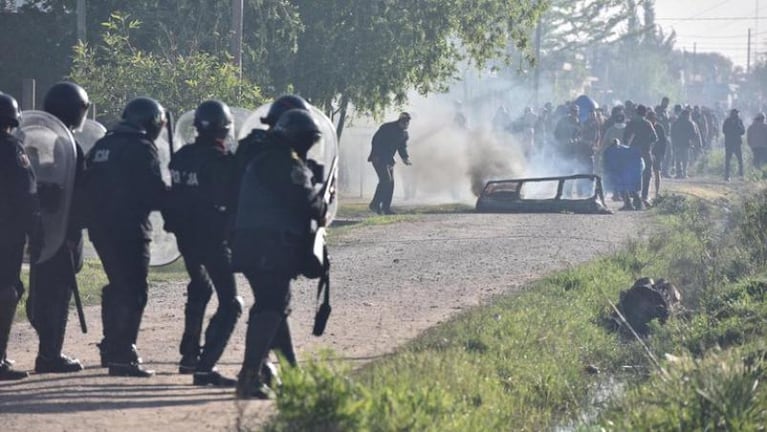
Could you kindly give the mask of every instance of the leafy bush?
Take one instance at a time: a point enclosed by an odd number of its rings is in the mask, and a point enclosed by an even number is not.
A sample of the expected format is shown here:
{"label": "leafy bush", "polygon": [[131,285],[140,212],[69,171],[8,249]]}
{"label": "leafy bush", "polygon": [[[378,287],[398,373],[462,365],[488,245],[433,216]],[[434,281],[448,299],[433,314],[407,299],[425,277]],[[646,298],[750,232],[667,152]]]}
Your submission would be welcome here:
{"label": "leafy bush", "polygon": [[139,27],[141,23],[115,12],[104,25],[106,31],[103,36],[103,44],[92,47],[82,44],[75,46],[72,70],[70,78],[85,88],[99,113],[99,118],[107,124],[118,119],[126,103],[136,96],[151,96],[173,112],[182,113],[195,108],[201,102],[208,99],[218,99],[232,106],[256,108],[263,100],[258,87],[239,77],[239,69],[227,58],[221,59],[203,52],[197,52],[187,56],[180,55],[169,57],[139,50],[131,45],[130,32]]}

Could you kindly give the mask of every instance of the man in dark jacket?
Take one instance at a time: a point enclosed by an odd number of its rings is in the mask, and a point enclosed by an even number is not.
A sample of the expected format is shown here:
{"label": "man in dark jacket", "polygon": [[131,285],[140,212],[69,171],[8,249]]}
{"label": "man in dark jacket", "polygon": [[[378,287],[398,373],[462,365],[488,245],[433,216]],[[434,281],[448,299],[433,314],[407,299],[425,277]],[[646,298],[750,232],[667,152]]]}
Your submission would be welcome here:
{"label": "man in dark jacket", "polygon": [[394,155],[398,152],[405,165],[411,165],[407,149],[408,135],[407,131],[411,117],[408,113],[402,112],[397,121],[384,123],[373,136],[371,153],[368,158],[375,170],[379,180],[374,196],[369,206],[370,210],[379,214],[393,214],[391,206],[394,190],[394,177],[393,170],[395,162]]}
{"label": "man in dark jacket", "polygon": [[761,169],[764,164],[767,163],[767,124],[765,121],[765,113],[759,113],[754,119],[747,131],[747,142],[753,153],[753,163],[756,168]]}
{"label": "man in dark jacket", "polygon": [[[228,106],[219,101],[212,100],[201,103],[195,112],[194,124],[198,134],[195,142],[182,148],[173,155],[170,164],[172,183],[167,213],[169,225],[174,233],[190,279],[187,289],[187,302],[185,308],[185,326],[180,348],[181,357],[179,373],[194,373],[193,384],[234,387],[236,380],[222,376],[214,368],[226,346],[242,310],[242,300],[237,296],[235,282],[231,267],[228,240],[239,173],[235,169],[235,158],[226,148],[225,141],[233,124],[233,118]],[[205,345],[201,351],[200,342],[205,310],[215,288],[218,299],[218,307],[205,332]]]}
{"label": "man in dark jacket", "polygon": [[[66,373],[82,371],[83,367],[79,361],[62,353],[70,302],[76,282],[75,275],[81,269],[83,261],[82,212],[81,203],[84,168],[84,156],[80,144],[75,144],[77,160],[75,170],[74,190],[70,192],[70,203],[66,241],[53,257],[41,263],[33,263],[31,270],[36,283],[30,285],[30,291],[26,304],[29,319],[39,338],[38,354],[35,361],[35,372],[40,373]],[[78,130],[84,121],[90,102],[87,94],[83,88],[73,82],[60,82],[51,87],[44,98],[44,110],[58,118],[70,131]],[[39,193],[43,196],[42,188]]]}
{"label": "man in dark jacket", "polygon": [[676,121],[672,124],[670,133],[672,144],[674,148],[673,152],[676,165],[676,173],[675,178],[680,179],[687,178],[687,169],[690,157],[690,153],[693,148],[700,148],[702,144],[700,133],[696,125],[691,119],[691,111],[685,108],[680,114]]}
{"label": "man in dark jacket", "polygon": [[289,340],[289,328],[283,325],[290,312],[291,281],[304,271],[303,264],[308,254],[311,224],[313,220],[323,227],[326,207],[322,194],[322,178],[307,158],[308,151],[321,137],[319,127],[308,111],[295,109],[284,113],[268,133],[268,138],[248,167],[241,184],[233,247],[233,263],[235,270],[244,273],[254,293],[255,303],[250,311],[246,336],[246,350],[237,386],[237,397],[242,398],[269,398],[274,396],[262,371],[275,338],[282,337],[279,333],[287,331]]}
{"label": "man in dark jacket", "polygon": [[[20,277],[23,256],[27,236],[31,237],[39,222],[39,211],[35,178],[30,161],[20,141],[10,133],[19,126],[20,114],[16,100],[9,95],[0,93],[0,240],[0,306],[0,381],[26,379],[27,372],[13,370],[11,362],[7,359],[6,354],[10,331],[18,302],[24,290]],[[36,256],[38,251],[31,250],[31,255]]]}
{"label": "man in dark jacket", "polygon": [[158,151],[154,143],[168,120],[166,111],[158,102],[150,98],[140,97],[131,101],[126,105],[121,122],[96,144],[88,153],[85,183],[88,199],[88,216],[87,223],[89,234],[103,265],[109,281],[102,294],[102,316],[104,337],[100,345],[102,365],[109,368],[109,374],[115,376],[150,377],[154,372],[143,368],[135,345],[148,295],[149,246],[152,228],[149,218],[150,211],[163,209],[167,196],[167,187],[162,179]]}
{"label": "man in dark jacket", "polygon": [[652,124],[646,119],[647,109],[644,105],[638,105],[635,109],[635,117],[627,125],[624,131],[624,143],[629,146],[639,149],[644,163],[644,169],[642,179],[641,198],[646,206],[648,202],[649,188],[653,172],[653,156],[652,152],[654,144],[657,142],[658,138],[657,134]]}
{"label": "man in dark jacket", "polygon": [[743,123],[739,116],[739,111],[736,109],[732,109],[729,116],[723,123],[722,131],[724,136],[725,150],[725,164],[724,181],[730,181],[730,162],[733,155],[737,158],[739,170],[739,176],[743,178],[742,143],[742,138],[746,131]]}

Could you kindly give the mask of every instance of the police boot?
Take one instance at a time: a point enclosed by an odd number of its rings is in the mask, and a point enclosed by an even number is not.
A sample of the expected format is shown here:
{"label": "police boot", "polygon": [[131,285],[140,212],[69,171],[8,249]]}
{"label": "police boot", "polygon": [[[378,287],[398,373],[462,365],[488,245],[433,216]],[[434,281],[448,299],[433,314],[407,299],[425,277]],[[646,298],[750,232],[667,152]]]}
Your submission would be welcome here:
{"label": "police boot", "polygon": [[51,299],[53,303],[48,305],[46,317],[37,317],[38,322],[39,346],[38,355],[35,361],[35,373],[70,373],[82,371],[83,367],[78,359],[72,358],[62,353],[62,348],[64,342],[68,310],[68,302],[64,304],[63,297],[55,300]]}
{"label": "police boot", "polygon": [[154,375],[154,371],[145,369],[141,365],[140,359],[135,346],[135,342],[140,324],[143,309],[135,307],[123,306],[115,309],[115,338],[108,344],[110,362],[108,363],[109,371],[109,375],[113,376],[136,377],[150,377]]}
{"label": "police boot", "polygon": [[622,193],[624,205],[619,210],[623,211],[627,211],[634,210],[634,208],[629,195],[627,192]]}
{"label": "police boot", "polygon": [[205,345],[202,351],[196,372],[207,372],[211,371],[220,358],[228,342],[236,324],[242,312],[243,302],[240,297],[236,297],[227,305],[221,305],[220,303],[216,313],[212,318],[205,334]]}
{"label": "police boot", "polygon": [[28,377],[28,372],[13,370],[11,364],[6,358],[6,352],[10,331],[18,301],[18,292],[14,287],[9,286],[0,288],[0,381],[19,380]]}
{"label": "police boot", "polygon": [[100,343],[96,344],[99,350],[101,367],[108,367],[109,361],[110,361],[109,354],[110,350],[109,345],[110,338],[114,338],[115,332],[115,326],[113,310],[117,305],[115,304],[113,291],[110,285],[107,285],[102,288],[102,304],[101,311],[102,329],[103,337]]}
{"label": "police boot", "polygon": [[200,351],[200,341],[206,303],[191,302],[187,301],[185,308],[185,323],[184,332],[179,349],[179,351],[182,357],[179,363],[179,374],[191,374],[195,372],[199,361]]}
{"label": "police boot", "polygon": [[193,374],[193,385],[200,386],[207,386],[209,385],[217,387],[234,388],[237,384],[237,380],[223,376],[219,372],[214,369],[214,370],[203,372],[198,371]]}
{"label": "police boot", "polygon": [[241,399],[271,399],[274,395],[273,391],[265,384],[261,375],[261,371],[275,335],[284,319],[283,315],[277,312],[269,311],[263,311],[257,312],[252,308],[251,310],[246,337],[246,350],[243,365],[237,385],[237,397]]}
{"label": "police boot", "polygon": [[279,351],[280,353],[285,359],[290,366],[295,367],[297,366],[297,357],[294,348],[288,320],[286,317],[281,324],[276,334],[272,343],[273,348]]}

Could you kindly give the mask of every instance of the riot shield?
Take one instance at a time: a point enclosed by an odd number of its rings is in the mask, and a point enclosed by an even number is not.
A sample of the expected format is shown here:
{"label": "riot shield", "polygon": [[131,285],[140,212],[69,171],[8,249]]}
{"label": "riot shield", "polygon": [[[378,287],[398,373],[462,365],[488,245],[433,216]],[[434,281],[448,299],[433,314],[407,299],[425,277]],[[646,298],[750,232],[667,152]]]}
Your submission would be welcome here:
{"label": "riot shield", "polygon": [[[160,212],[154,211],[149,216],[152,227],[150,250],[150,266],[157,267],[168,265],[177,260],[180,256],[176,241],[174,234],[165,231],[164,226],[165,222]],[[160,168],[164,182],[169,185],[171,184],[171,177],[169,169],[169,165],[171,157],[171,151],[168,136],[167,129],[163,129],[162,133],[155,141],[160,161]],[[177,141],[173,144],[179,145],[183,145],[185,141]]]}
{"label": "riot shield", "polygon": [[76,170],[77,157],[76,146],[73,135],[59,119],[49,113],[40,111],[23,111],[20,125],[16,132],[17,137],[22,141],[36,177],[41,205],[43,240],[43,246],[37,262],[42,263],[52,258],[65,242]]}
{"label": "riot shield", "polygon": [[[331,223],[337,211],[338,203],[336,190],[337,186],[338,158],[338,142],[335,127],[331,120],[318,108],[311,106],[311,113],[319,125],[322,133],[322,139],[308,152],[308,158],[313,159],[325,167],[325,180],[326,190],[329,201],[326,217],[327,225]],[[269,128],[259,120],[267,115],[271,104],[266,104],[258,108],[247,118],[239,129],[238,140],[244,138],[254,129],[267,130]]]}
{"label": "riot shield", "polygon": [[80,145],[84,154],[87,154],[96,142],[106,135],[107,129],[100,123],[94,120],[86,119],[81,128],[73,133],[74,138]]}

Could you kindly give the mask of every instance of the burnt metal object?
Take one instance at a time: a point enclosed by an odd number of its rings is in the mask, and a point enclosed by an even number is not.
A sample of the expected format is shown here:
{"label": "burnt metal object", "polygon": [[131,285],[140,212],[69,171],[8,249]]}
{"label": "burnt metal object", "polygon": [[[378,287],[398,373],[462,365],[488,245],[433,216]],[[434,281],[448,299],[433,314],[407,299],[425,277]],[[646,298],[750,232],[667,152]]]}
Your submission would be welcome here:
{"label": "burnt metal object", "polygon": [[646,277],[638,279],[630,289],[620,293],[620,300],[618,308],[625,319],[625,323],[616,316],[613,317],[614,322],[621,327],[625,324],[631,325],[638,334],[643,336],[648,334],[649,330],[648,323],[657,318],[661,324],[665,324],[669,317],[681,311],[681,294],[675,286],[664,279],[655,280]]}
{"label": "burnt metal object", "polygon": [[488,181],[478,199],[476,206],[476,211],[490,213],[566,213],[591,214],[610,214],[614,213],[605,205],[601,176],[593,174],[577,174],[566,176],[514,179]]}

